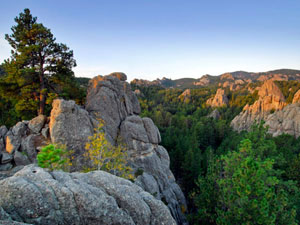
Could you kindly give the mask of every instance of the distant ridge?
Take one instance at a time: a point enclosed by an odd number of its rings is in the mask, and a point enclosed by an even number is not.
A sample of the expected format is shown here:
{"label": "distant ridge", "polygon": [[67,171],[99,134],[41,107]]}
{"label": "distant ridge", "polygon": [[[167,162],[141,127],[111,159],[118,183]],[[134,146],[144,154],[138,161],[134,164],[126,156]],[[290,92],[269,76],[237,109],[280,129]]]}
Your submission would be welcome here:
{"label": "distant ridge", "polygon": [[300,70],[288,69],[279,69],[265,72],[257,72],[237,71],[228,73],[224,73],[220,75],[215,76],[207,74],[198,79],[194,78],[182,78],[173,80],[168,78],[157,79],[153,81],[144,80],[140,79],[134,79],[131,84],[139,86],[150,86],[154,85],[163,87],[164,88],[177,88],[181,89],[194,88],[204,87],[217,85],[225,88],[228,87],[233,90],[237,87],[238,89],[239,86],[251,83],[260,82],[271,79],[280,81],[285,80],[300,80]]}

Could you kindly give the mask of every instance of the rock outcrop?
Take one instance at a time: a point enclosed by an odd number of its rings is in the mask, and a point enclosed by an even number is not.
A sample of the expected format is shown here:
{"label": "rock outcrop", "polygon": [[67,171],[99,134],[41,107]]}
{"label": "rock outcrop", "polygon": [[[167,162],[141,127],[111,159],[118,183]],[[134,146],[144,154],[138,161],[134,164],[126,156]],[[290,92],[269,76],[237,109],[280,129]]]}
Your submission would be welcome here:
{"label": "rock outcrop", "polygon": [[259,122],[266,119],[267,117],[272,111],[281,110],[286,106],[285,99],[281,91],[272,80],[268,80],[260,87],[258,92],[259,98],[252,106],[246,105],[241,113],[232,120],[231,125],[233,129],[239,132],[243,130],[249,130],[254,122]]}
{"label": "rock outcrop", "polygon": [[[86,102],[86,108],[82,109],[72,101],[58,100],[54,101],[49,124],[51,140],[54,142],[60,142],[66,144],[70,149],[75,150],[78,155],[78,160],[84,151],[84,146],[88,137],[92,135],[93,130],[97,125],[97,119],[101,119],[104,121],[106,134],[112,144],[116,144],[118,139],[126,143],[130,160],[130,165],[133,169],[136,176],[136,184],[152,194],[159,200],[163,200],[169,208],[176,221],[180,224],[185,224],[186,220],[182,210],[187,208],[185,198],[172,173],[169,168],[170,160],[167,152],[159,143],[161,139],[159,131],[151,119],[139,117],[140,107],[138,100],[130,86],[126,81],[126,74],[114,74],[106,76],[98,76],[90,81]],[[80,159],[77,163],[82,163]]]}
{"label": "rock outcrop", "polygon": [[45,145],[49,141],[49,137],[46,132],[43,136],[41,132],[43,129],[47,129],[48,124],[46,124],[47,120],[46,116],[39,116],[29,121],[25,121],[19,122],[14,126],[8,130],[5,126],[0,126],[0,171],[8,170],[15,166],[25,165],[36,162],[36,156],[41,147]]}
{"label": "rock outcrop", "polygon": [[[50,118],[39,116],[29,121],[20,122],[8,131],[5,127],[0,127],[0,148],[2,143],[0,170],[10,170],[14,165],[21,166],[36,162],[36,156],[40,148],[50,142],[63,144],[75,152],[75,161],[73,161],[73,171],[78,171],[89,163],[83,156],[88,138],[93,135],[99,119],[104,120],[106,136],[112,144],[117,144],[120,139],[126,144],[129,158],[129,164],[132,168],[136,178],[135,182],[141,189],[139,189],[128,181],[131,185],[127,185],[126,190],[120,187],[120,192],[113,193],[115,178],[108,177],[113,180],[104,186],[92,183],[93,172],[84,179],[85,175],[75,174],[48,173],[38,168],[28,167],[14,176],[2,182],[7,189],[3,194],[13,196],[20,194],[15,192],[18,185],[24,193],[30,192],[27,199],[23,198],[16,202],[10,202],[8,198],[0,199],[0,205],[13,219],[37,224],[130,224],[162,224],[164,220],[168,224],[174,224],[168,213],[160,210],[164,210],[160,205],[149,198],[141,199],[140,193],[142,189],[153,195],[158,200],[162,200],[168,207],[174,219],[180,224],[186,224],[187,222],[183,212],[187,207],[185,198],[169,167],[170,161],[167,151],[160,145],[161,139],[159,131],[150,118],[143,118],[139,117],[140,106],[137,98],[130,86],[126,81],[126,75],[122,73],[114,73],[107,76],[98,76],[91,80],[89,85],[85,109],[77,105],[72,100],[68,101],[61,99],[54,100]],[[30,211],[14,208],[17,212],[9,211],[16,205],[21,205],[23,201],[27,204],[36,204],[33,208],[25,206]],[[113,195],[117,202],[115,206],[105,205],[110,197],[106,195]],[[76,185],[78,193],[78,201],[73,199],[75,195],[71,185]],[[106,219],[100,216],[105,212],[111,212],[112,216]],[[109,177],[104,172],[98,172],[100,176]],[[110,185],[111,190],[100,192]],[[103,209],[99,205],[104,198]],[[86,191],[83,185],[90,185]],[[64,198],[71,202],[63,203]],[[89,208],[85,208],[88,204],[93,204]],[[136,197],[131,193],[137,191]],[[161,215],[166,215],[166,218],[161,218]],[[134,190],[127,190],[130,186]],[[35,196],[37,200],[30,200]],[[71,208],[64,208],[70,204]],[[83,218],[86,212],[87,219]],[[44,192],[39,189],[46,188]],[[36,178],[35,173],[40,173]],[[128,199],[123,202],[123,197]],[[80,188],[80,182],[84,183]],[[78,213],[76,219],[74,213]],[[15,181],[17,186],[13,186]],[[51,186],[46,187],[46,183]]]}
{"label": "rock outcrop", "polygon": [[269,115],[265,120],[265,126],[269,127],[268,132],[272,134],[273,136],[277,136],[286,133],[284,134],[289,134],[296,137],[297,139],[300,135],[300,103],[295,103],[287,106],[282,110],[277,111],[272,114]]}
{"label": "rock outcrop", "polygon": [[121,122],[128,116],[140,113],[140,106],[138,100],[136,96],[132,91],[130,85],[123,80],[127,79],[125,73],[122,80],[118,79],[117,75],[114,73],[107,76],[98,76],[92,79],[90,82],[86,99],[86,110],[96,117],[99,117],[106,122],[106,127],[105,125],[107,135],[110,137],[110,140],[116,140]]}
{"label": "rock outcrop", "polygon": [[178,100],[179,99],[184,102],[188,102],[191,98],[191,89],[186,89],[183,93],[178,96]]}
{"label": "rock outcrop", "polygon": [[81,225],[85,224],[89,225],[98,224],[108,225],[119,224],[124,224],[157,225],[162,224],[171,225],[176,224],[167,207],[160,201],[138,186],[127,180],[123,179],[102,171],[96,171],[84,174],[79,173],[50,172],[30,164],[19,171],[13,176],[0,181],[1,190],[0,195],[0,221],[5,220],[4,224],[18,224],[63,225],[76,224]]}
{"label": "rock outcrop", "polygon": [[93,120],[87,111],[79,107],[73,100],[67,101],[61,99],[57,99],[53,101],[51,114],[50,119],[49,128],[51,141],[54,143],[61,143],[67,146],[67,149],[75,151],[76,158],[74,164],[77,167],[73,169],[80,169],[83,164],[85,163],[82,156],[85,150],[85,144],[88,140],[88,137],[92,136],[94,132]]}
{"label": "rock outcrop", "polygon": [[293,98],[292,103],[300,103],[300,88],[295,94]]}
{"label": "rock outcrop", "polygon": [[227,106],[228,104],[228,99],[226,95],[225,96],[225,92],[224,90],[219,88],[216,93],[215,96],[207,100],[206,104],[211,106],[212,107],[218,107]]}

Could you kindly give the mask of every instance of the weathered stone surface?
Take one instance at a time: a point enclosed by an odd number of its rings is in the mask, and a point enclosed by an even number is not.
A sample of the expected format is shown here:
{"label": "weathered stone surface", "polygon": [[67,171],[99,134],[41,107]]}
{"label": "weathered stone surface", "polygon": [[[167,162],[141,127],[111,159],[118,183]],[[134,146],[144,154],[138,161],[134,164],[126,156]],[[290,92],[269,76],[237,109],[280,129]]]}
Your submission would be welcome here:
{"label": "weathered stone surface", "polygon": [[121,123],[126,117],[131,115],[140,113],[140,108],[138,100],[135,94],[132,92],[129,84],[119,79],[115,76],[107,75],[109,76],[98,76],[94,78],[90,81],[86,101],[86,110],[92,113],[97,117],[99,117],[105,121],[107,125],[105,126],[107,134],[111,137],[112,140],[115,140],[117,136],[119,127]]}
{"label": "weathered stone surface", "polygon": [[228,99],[226,95],[225,96],[225,92],[224,90],[219,88],[217,91],[215,96],[214,97],[207,100],[206,104],[211,106],[214,107],[220,107],[228,105]]}
{"label": "weathered stone surface", "polygon": [[300,88],[295,94],[293,98],[292,104],[293,103],[300,103]]}
{"label": "weathered stone surface", "polygon": [[11,154],[12,154],[19,149],[21,142],[21,137],[19,136],[15,136],[10,133],[6,137],[6,142],[5,140],[6,146],[6,151]]}
{"label": "weathered stone surface", "polygon": [[12,129],[12,133],[14,136],[18,136],[20,137],[26,135],[27,127],[26,123],[22,122],[18,122]]}
{"label": "weathered stone surface", "polygon": [[11,162],[13,158],[14,157],[10,154],[6,152],[0,152],[1,164],[5,164]]}
{"label": "weathered stone surface", "polygon": [[185,197],[177,184],[173,175],[169,168],[170,160],[167,152],[163,147],[158,145],[160,138],[158,130],[150,118],[141,118],[137,116],[128,116],[121,126],[121,136],[126,142],[128,148],[128,152],[131,160],[131,166],[137,171],[144,171],[137,179],[136,183],[145,190],[153,194],[158,199],[164,199],[168,205],[173,216],[179,224],[187,223],[181,209],[182,207],[186,207]]}
{"label": "weathered stone surface", "polygon": [[186,203],[184,195],[177,184],[173,175],[169,168],[170,159],[167,152],[163,147],[158,145],[161,139],[158,129],[154,124],[152,120],[148,118],[141,118],[137,116],[140,112],[140,107],[136,97],[128,84],[117,79],[113,76],[99,76],[91,80],[88,92],[87,99],[86,109],[94,115],[103,119],[106,125],[106,132],[111,138],[113,142],[119,138],[126,143],[131,166],[135,172],[144,171],[137,178],[137,184],[154,195],[158,199],[164,199],[178,224],[185,224],[186,220],[180,208],[186,208]]}
{"label": "weathered stone surface", "polygon": [[8,131],[7,127],[4,125],[0,127],[0,138],[4,138]]}
{"label": "weathered stone surface", "polygon": [[74,150],[78,157],[76,158],[78,167],[82,166],[82,155],[84,151],[84,146],[88,139],[88,137],[93,135],[94,129],[91,119],[87,111],[83,109],[76,105],[74,101],[68,101],[59,99],[53,100],[53,107],[51,112],[51,116],[49,125],[51,142],[65,144],[69,150]]}
{"label": "weathered stone surface", "polygon": [[44,146],[47,144],[46,140],[42,135],[36,134],[32,134],[23,139],[22,138],[21,146],[21,150],[27,155],[29,160],[32,162],[36,162],[37,151],[38,147]]}
{"label": "weathered stone surface", "polygon": [[260,97],[271,96],[275,96],[277,97],[279,101],[285,101],[284,95],[283,95],[281,91],[278,87],[274,82],[273,80],[268,80],[263,83],[263,84],[259,89],[258,94]]}
{"label": "weathered stone surface", "polygon": [[161,142],[161,137],[158,129],[154,124],[152,120],[149,118],[145,117],[141,120],[143,120],[144,126],[146,132],[150,143],[155,144],[157,144]]}
{"label": "weathered stone surface", "polygon": [[268,132],[272,134],[273,136],[277,136],[285,133],[296,137],[297,139],[300,135],[300,103],[295,103],[287,106],[282,110],[274,112],[274,113],[269,115],[266,119],[265,122],[265,126],[269,126]]}
{"label": "weathered stone surface", "polygon": [[51,114],[50,125],[49,123],[51,141],[54,143],[63,143],[67,145],[71,149],[75,150],[82,149],[84,145],[87,140],[87,138],[93,134],[93,126],[91,120],[87,111],[83,109],[76,105],[74,101],[68,101],[59,99],[53,100],[53,108]]}
{"label": "weathered stone surface", "polygon": [[45,123],[47,119],[47,117],[43,115],[40,115],[36,117],[31,120],[28,125],[29,128],[33,133],[38,134],[41,130]]}
{"label": "weathered stone surface", "polygon": [[13,168],[13,165],[11,163],[8,163],[4,164],[0,164],[0,171],[5,171],[9,170]]}
{"label": "weathered stone surface", "polygon": [[50,134],[48,124],[47,127],[46,127],[41,130],[41,134],[47,139],[48,139]]}
{"label": "weathered stone surface", "polygon": [[17,173],[13,176],[0,181],[1,190],[0,195],[0,205],[8,216],[16,221],[22,221],[26,223],[41,224],[45,225],[66,224],[87,224],[91,225],[95,224],[131,224],[152,225],[165,224],[167,225],[176,224],[168,209],[163,203],[141,188],[127,180],[112,175],[102,171],[97,171],[84,174],[78,173],[74,173],[54,172],[50,173],[40,168],[29,165]]}
{"label": "weathered stone surface", "polygon": [[14,154],[14,161],[16,165],[16,166],[27,165],[31,163],[27,156],[18,151],[17,150]]}
{"label": "weathered stone surface", "polygon": [[272,80],[267,80],[260,88],[258,93],[260,98],[251,105],[252,106],[246,105],[241,113],[232,120],[231,125],[233,129],[239,132],[243,130],[249,130],[254,122],[259,122],[266,119],[269,114],[273,111],[278,110],[282,110],[286,105],[284,97],[280,90]]}

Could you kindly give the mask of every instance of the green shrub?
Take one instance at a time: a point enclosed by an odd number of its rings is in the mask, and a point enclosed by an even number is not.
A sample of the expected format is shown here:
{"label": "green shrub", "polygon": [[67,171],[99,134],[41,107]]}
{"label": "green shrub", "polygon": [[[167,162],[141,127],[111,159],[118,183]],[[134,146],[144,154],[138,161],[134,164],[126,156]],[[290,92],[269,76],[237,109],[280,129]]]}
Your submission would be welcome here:
{"label": "green shrub", "polygon": [[49,168],[51,171],[56,170],[60,170],[69,171],[71,165],[70,155],[73,151],[67,151],[64,145],[58,145],[50,144],[42,148],[41,152],[37,155],[38,166],[39,166],[43,168]]}

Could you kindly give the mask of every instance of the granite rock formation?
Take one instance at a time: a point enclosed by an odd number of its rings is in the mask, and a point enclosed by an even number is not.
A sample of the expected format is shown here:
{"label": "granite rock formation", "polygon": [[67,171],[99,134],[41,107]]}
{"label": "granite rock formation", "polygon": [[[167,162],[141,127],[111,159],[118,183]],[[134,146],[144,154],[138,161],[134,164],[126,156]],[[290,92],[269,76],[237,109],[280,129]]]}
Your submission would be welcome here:
{"label": "granite rock formation", "polygon": [[178,96],[178,100],[179,99],[182,101],[187,103],[191,98],[191,89],[186,89],[183,93]]}
{"label": "granite rock formation", "polygon": [[282,110],[277,111],[267,117],[265,121],[265,126],[269,127],[268,132],[270,133],[274,136],[276,136],[286,133],[284,134],[289,134],[296,137],[297,139],[300,135],[300,103],[295,103],[287,106]]}
{"label": "granite rock formation", "polygon": [[136,176],[136,184],[152,194],[159,200],[164,200],[178,224],[185,224],[186,220],[181,209],[187,208],[185,198],[172,173],[169,168],[170,159],[167,152],[159,143],[161,140],[159,131],[151,119],[138,117],[140,110],[140,106],[137,98],[126,81],[126,74],[115,73],[107,76],[98,76],[91,80],[88,90],[85,109],[78,107],[73,101],[57,100],[54,101],[49,124],[51,140],[54,142],[60,142],[65,144],[76,152],[79,165],[84,162],[80,160],[80,156],[84,151],[84,145],[88,138],[92,133],[93,128],[97,127],[97,119],[101,119],[104,121],[106,134],[112,144],[116,144],[119,139],[126,143],[130,160],[130,164],[133,169]]}
{"label": "granite rock formation", "polygon": [[47,120],[46,116],[39,116],[29,121],[25,121],[19,122],[14,126],[8,130],[5,126],[0,126],[0,171],[10,170],[14,166],[26,165],[36,162],[36,156],[41,147],[45,145],[50,141],[49,136],[46,132],[45,136],[41,133],[43,129],[47,129],[48,124],[46,124]]}
{"label": "granite rock formation", "polygon": [[225,92],[224,90],[219,88],[216,93],[215,96],[207,100],[206,104],[211,106],[212,107],[218,107],[227,106],[228,104],[228,99],[226,95],[225,96]]}
{"label": "granite rock formation", "polygon": [[16,173],[13,176],[0,181],[1,190],[0,195],[0,223],[5,224],[18,224],[64,225],[74,224],[83,225],[104,224],[102,225],[124,224],[157,225],[161,224],[172,225],[176,224],[167,207],[160,201],[138,186],[127,180],[102,171],[96,171],[84,174],[80,173],[50,172],[30,164]]}
{"label": "granite rock formation", "polygon": [[243,130],[249,130],[254,122],[259,122],[262,120],[266,120],[267,117],[272,111],[281,110],[286,106],[285,99],[281,91],[272,80],[268,80],[260,87],[258,92],[259,98],[253,105],[246,105],[243,109],[243,111],[232,120],[231,125],[233,128],[239,132]]}
{"label": "granite rock formation", "polygon": [[294,95],[292,102],[293,103],[300,103],[300,90],[298,90]]}

